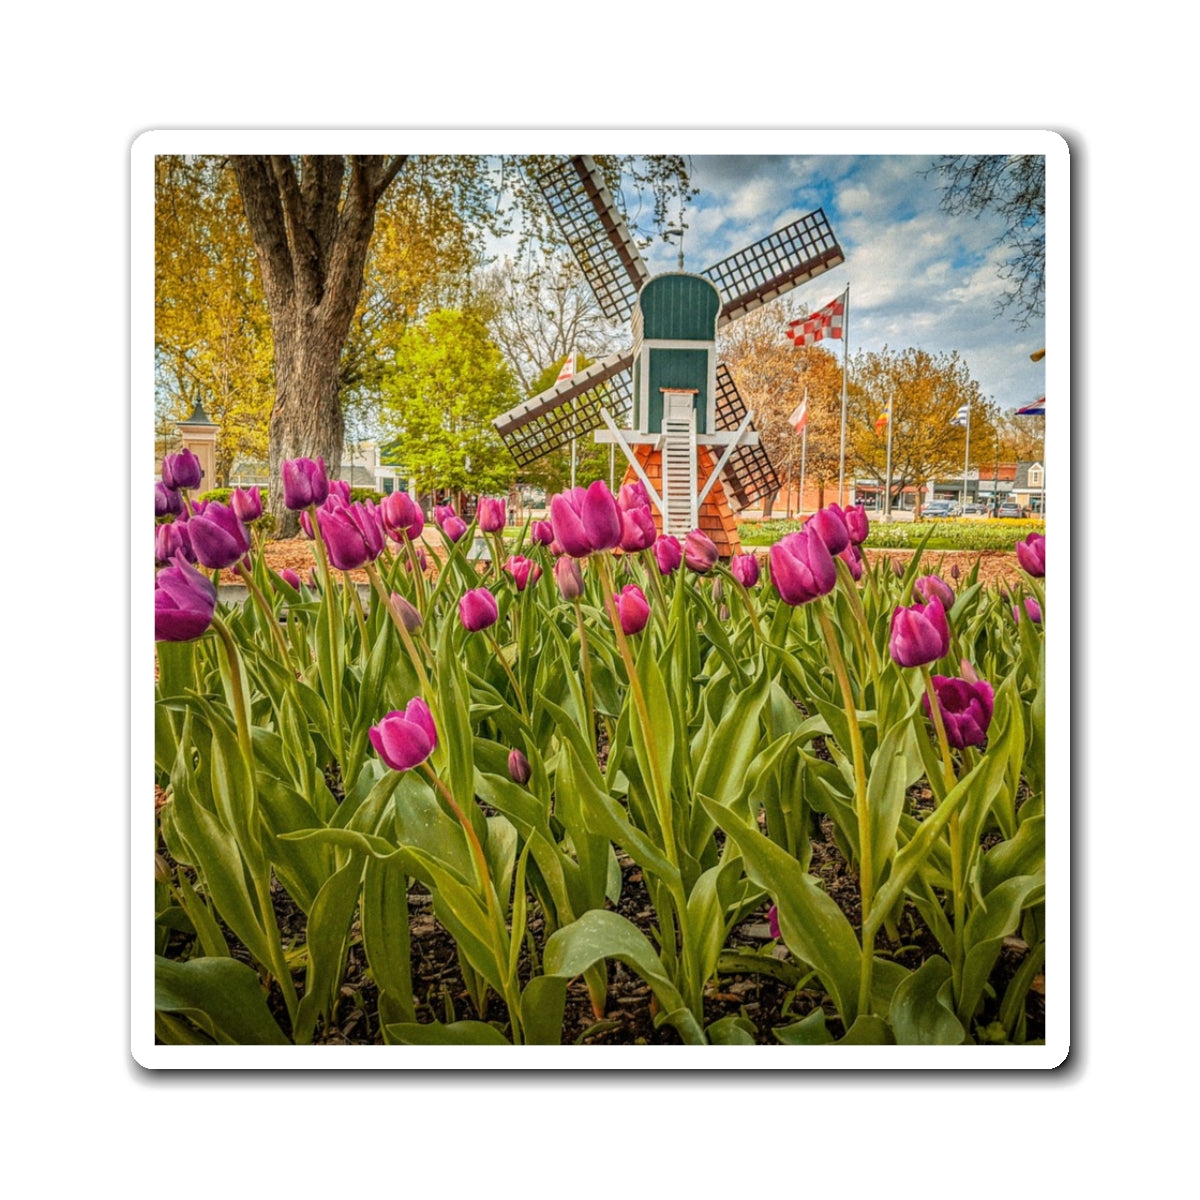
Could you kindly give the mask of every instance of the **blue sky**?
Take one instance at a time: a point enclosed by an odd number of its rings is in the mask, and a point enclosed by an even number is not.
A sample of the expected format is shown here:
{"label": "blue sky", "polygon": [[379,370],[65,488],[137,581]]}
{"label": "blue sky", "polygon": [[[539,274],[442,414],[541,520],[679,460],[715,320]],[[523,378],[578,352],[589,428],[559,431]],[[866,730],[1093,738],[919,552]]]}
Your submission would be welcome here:
{"label": "blue sky", "polygon": [[[1020,331],[1008,312],[998,315],[994,304],[1006,286],[996,273],[1004,254],[994,244],[1003,227],[995,217],[949,217],[939,207],[940,181],[922,174],[933,158],[931,154],[906,155],[695,155],[691,161],[693,183],[701,190],[686,214],[685,269],[701,270],[818,207],[823,207],[845,252],[847,262],[792,293],[816,309],[851,285],[850,351],[919,347],[933,353],[958,350],[984,394],[1003,409],[1020,407],[1045,392],[1045,362],[1031,363],[1029,354],[1045,345],[1044,322],[1039,318]],[[676,249],[659,241],[644,253],[653,271],[676,269]]]}

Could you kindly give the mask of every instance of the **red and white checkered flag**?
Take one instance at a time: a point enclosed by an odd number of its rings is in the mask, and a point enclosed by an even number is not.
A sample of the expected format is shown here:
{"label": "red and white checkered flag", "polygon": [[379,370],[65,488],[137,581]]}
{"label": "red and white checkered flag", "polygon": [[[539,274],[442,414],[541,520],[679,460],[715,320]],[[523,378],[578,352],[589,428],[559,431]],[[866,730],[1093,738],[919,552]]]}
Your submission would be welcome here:
{"label": "red and white checkered flag", "polygon": [[786,336],[798,348],[820,341],[826,336],[839,339],[843,337],[843,325],[845,306],[845,292],[817,312],[791,322],[787,327]]}

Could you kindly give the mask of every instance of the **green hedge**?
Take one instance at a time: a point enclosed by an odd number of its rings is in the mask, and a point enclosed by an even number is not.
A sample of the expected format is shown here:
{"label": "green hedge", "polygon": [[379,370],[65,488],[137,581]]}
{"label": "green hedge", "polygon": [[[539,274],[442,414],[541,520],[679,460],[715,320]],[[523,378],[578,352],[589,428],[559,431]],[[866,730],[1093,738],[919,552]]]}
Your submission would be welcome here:
{"label": "green hedge", "polygon": [[[872,519],[866,547],[877,549],[914,549],[932,529],[928,549],[974,551],[995,550],[1012,551],[1016,543],[1032,532],[1045,533],[1045,520],[992,518],[983,520],[959,519],[883,524]],[[800,527],[800,521],[778,521],[745,523],[739,526],[738,533],[743,545],[749,547],[769,546],[782,537]]]}

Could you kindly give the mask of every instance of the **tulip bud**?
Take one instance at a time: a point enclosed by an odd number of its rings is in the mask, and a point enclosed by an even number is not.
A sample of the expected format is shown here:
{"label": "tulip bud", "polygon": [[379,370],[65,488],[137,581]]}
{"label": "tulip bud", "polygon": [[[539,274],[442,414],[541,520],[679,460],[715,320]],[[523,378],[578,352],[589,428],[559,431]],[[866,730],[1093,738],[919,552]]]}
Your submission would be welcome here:
{"label": "tulip bud", "polygon": [[487,497],[481,497],[478,502],[477,509],[477,519],[480,530],[489,533],[502,531],[506,524],[506,501]]}
{"label": "tulip bud", "polygon": [[757,557],[752,554],[733,555],[730,565],[730,571],[736,581],[745,588],[753,588],[759,580],[760,570]]}
{"label": "tulip bud", "polygon": [[848,565],[854,582],[861,580],[864,568],[862,553],[858,545],[851,542],[836,556]]}
{"label": "tulip bud", "polygon": [[260,489],[256,486],[246,490],[238,488],[234,490],[230,498],[230,506],[240,519],[245,523],[250,523],[261,518],[263,510]]}
{"label": "tulip bud", "polygon": [[393,592],[390,597],[392,605],[409,633],[416,632],[423,625],[423,620],[419,611],[415,606],[399,593]]}
{"label": "tulip bud", "polygon": [[1015,548],[1018,561],[1021,567],[1028,574],[1035,577],[1045,577],[1045,537],[1036,533],[1030,533],[1024,541],[1017,543]]}
{"label": "tulip bud", "polygon": [[554,539],[553,527],[550,521],[540,520],[532,523],[530,531],[532,541],[536,544],[550,546]]}
{"label": "tulip bud", "polygon": [[554,568],[554,576],[556,584],[560,593],[565,600],[572,601],[581,597],[584,591],[584,584],[581,569],[577,560],[564,554],[555,561]]}
{"label": "tulip bud", "polygon": [[694,529],[686,535],[683,552],[685,562],[690,569],[699,573],[706,573],[719,561],[719,551],[710,538],[699,529]]}
{"label": "tulip bud", "polygon": [[396,491],[384,497],[379,506],[379,510],[386,533],[393,540],[399,542],[406,537],[413,541],[419,536],[424,526],[424,517],[420,508],[406,492]]}
{"label": "tulip bud", "polygon": [[203,472],[198,458],[190,449],[185,449],[178,453],[164,456],[161,474],[162,482],[170,490],[193,489],[199,486],[203,477]]}
{"label": "tulip bud", "polygon": [[815,513],[808,519],[803,527],[819,537],[832,555],[838,554],[850,544],[850,538],[844,514],[839,505],[831,504]]}
{"label": "tulip bud", "polygon": [[282,461],[281,469],[285,506],[292,511],[299,511],[314,505],[323,505],[330,492],[330,487],[323,458],[314,460],[304,457]]}
{"label": "tulip bud", "polygon": [[955,601],[955,594],[952,588],[945,581],[935,574],[920,577],[913,583],[913,592],[922,602],[927,604],[935,598],[939,601],[944,609],[948,611],[952,608]]}
{"label": "tulip bud", "polygon": [[183,510],[182,500],[178,492],[170,488],[165,483],[159,482],[155,484],[155,516],[158,518],[169,515],[179,515]]}
{"label": "tulip bud", "polygon": [[639,633],[645,626],[649,617],[650,609],[644,593],[635,585],[628,585],[614,597],[618,620],[622,630],[627,636]]}
{"label": "tulip bud", "polygon": [[[1026,597],[1024,601],[1024,607],[1026,615],[1031,622],[1039,624],[1042,622],[1042,613],[1040,605],[1036,599],[1032,597]],[[1012,609],[1014,618],[1019,623],[1020,621],[1020,610],[1015,604]]]}
{"label": "tulip bud", "polygon": [[830,552],[824,541],[806,525],[799,530],[782,538],[772,546],[769,552],[771,582],[785,603],[795,606],[807,603],[831,592],[836,584],[836,569]]}
{"label": "tulip bud", "polygon": [[865,510],[861,505],[855,505],[846,509],[843,514],[851,544],[860,545],[867,539],[869,532],[869,520]]}
{"label": "tulip bud", "polygon": [[669,575],[679,567],[683,558],[683,549],[677,538],[671,535],[662,535],[654,543],[653,550],[660,574],[665,576]]}
{"label": "tulip bud", "polygon": [[301,585],[301,581],[298,575],[294,570],[284,567],[277,572],[280,578],[290,587],[299,592]]}
{"label": "tulip bud", "polygon": [[[949,745],[957,749],[984,745],[993,710],[994,691],[987,681],[943,677],[935,675],[931,678]],[[925,695],[922,701],[925,714],[931,717],[929,698]]]}
{"label": "tulip bud", "polygon": [[467,524],[459,517],[452,515],[445,519],[441,526],[442,532],[450,541],[455,543],[460,540],[467,531]]}
{"label": "tulip bud", "polygon": [[957,583],[960,577],[961,572],[957,562],[950,567],[950,573],[953,581]]}
{"label": "tulip bud", "polygon": [[905,573],[905,565],[897,558],[892,558],[892,565],[893,571],[897,578],[901,578],[902,579]]}
{"label": "tulip bud", "polygon": [[155,575],[155,640],[172,642],[189,641],[203,634],[211,625],[217,601],[217,590],[210,580],[189,565],[180,555],[175,561],[175,565],[166,567]]}
{"label": "tulip bud", "polygon": [[651,547],[658,536],[652,513],[647,505],[628,509],[619,509],[622,529],[620,548],[627,553],[632,553]]}
{"label": "tulip bud", "polygon": [[523,786],[528,783],[531,776],[531,767],[526,755],[519,749],[515,748],[509,752],[508,761],[508,769],[509,775],[513,782]]}
{"label": "tulip bud", "polygon": [[915,604],[907,608],[897,606],[894,610],[891,627],[890,650],[893,658],[901,667],[917,667],[936,662],[949,651],[949,629],[944,610],[940,602],[935,598],[926,605]]}
{"label": "tulip bud", "polygon": [[498,618],[498,606],[494,596],[485,586],[465,592],[459,602],[460,618],[463,625],[469,632],[477,632],[494,625]]}
{"label": "tulip bud", "polygon": [[536,582],[542,572],[540,567],[524,556],[512,555],[503,565],[503,570],[508,573],[513,579],[518,591],[524,591],[529,582]]}
{"label": "tulip bud", "polygon": [[402,711],[392,711],[368,731],[369,738],[380,757],[389,768],[399,771],[411,769],[427,759],[437,745],[436,729],[429,708],[421,698],[415,696]]}
{"label": "tulip bud", "polygon": [[234,566],[250,549],[250,538],[245,526],[232,509],[216,500],[206,505],[202,513],[193,516],[188,523],[188,533],[197,561],[209,569],[222,569]]}

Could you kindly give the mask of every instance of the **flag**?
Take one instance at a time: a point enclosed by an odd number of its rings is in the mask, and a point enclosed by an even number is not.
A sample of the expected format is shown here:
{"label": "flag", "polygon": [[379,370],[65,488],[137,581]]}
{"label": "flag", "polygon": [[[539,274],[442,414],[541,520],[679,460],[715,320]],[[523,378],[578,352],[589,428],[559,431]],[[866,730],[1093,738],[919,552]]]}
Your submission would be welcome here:
{"label": "flag", "polygon": [[845,306],[845,292],[817,312],[790,322],[785,333],[797,348],[822,340],[826,336],[839,339],[843,337],[843,325]]}
{"label": "flag", "polygon": [[575,372],[575,354],[571,353],[566,359],[555,381],[556,384],[563,382],[572,378]]}
{"label": "flag", "polygon": [[950,424],[962,427],[967,427],[969,423],[969,416],[970,410],[969,405],[963,405],[958,411],[955,417],[951,420]]}
{"label": "flag", "polygon": [[804,429],[807,423],[807,388],[804,397],[802,401],[792,413],[788,419],[798,433]]}
{"label": "flag", "polygon": [[1030,404],[1017,410],[1015,415],[1036,416],[1045,416],[1045,396],[1043,395]]}
{"label": "flag", "polygon": [[877,436],[881,436],[887,426],[889,418],[888,413],[884,412],[877,419],[875,423],[875,429]]}

